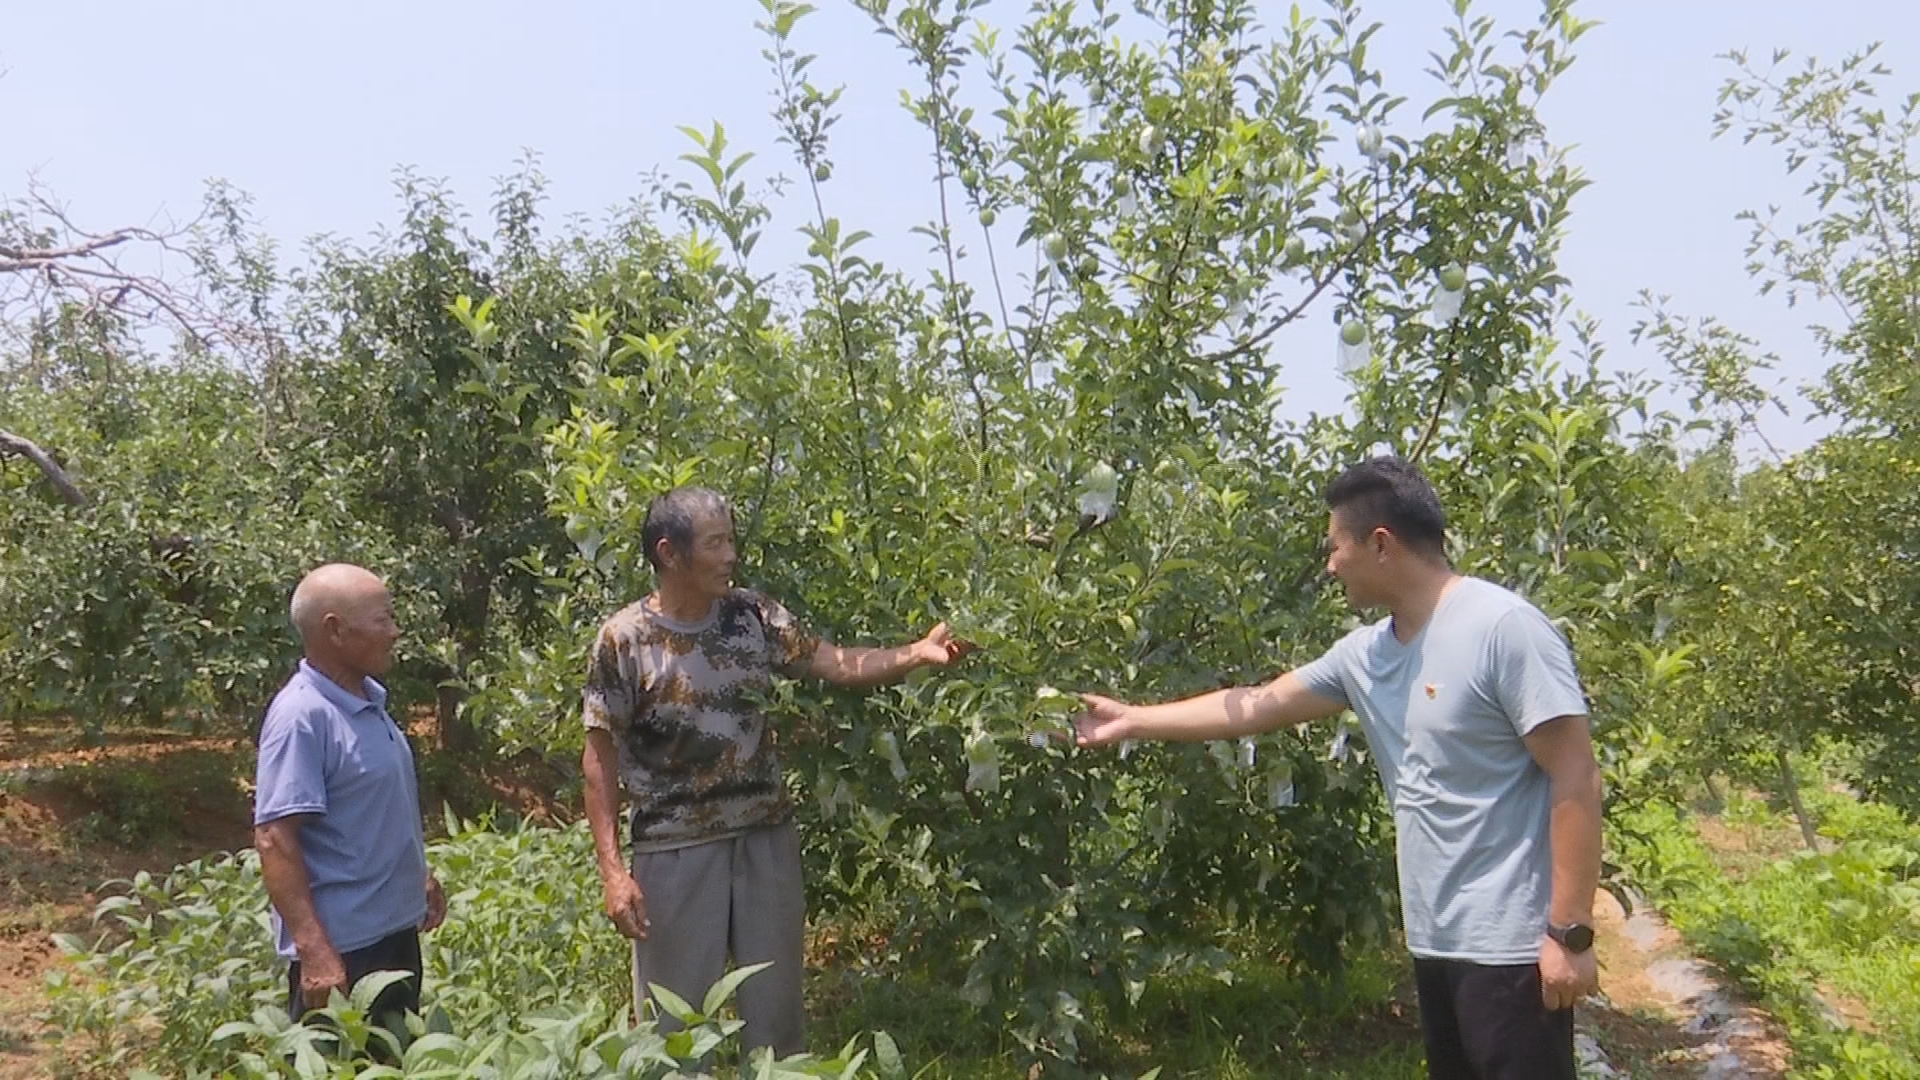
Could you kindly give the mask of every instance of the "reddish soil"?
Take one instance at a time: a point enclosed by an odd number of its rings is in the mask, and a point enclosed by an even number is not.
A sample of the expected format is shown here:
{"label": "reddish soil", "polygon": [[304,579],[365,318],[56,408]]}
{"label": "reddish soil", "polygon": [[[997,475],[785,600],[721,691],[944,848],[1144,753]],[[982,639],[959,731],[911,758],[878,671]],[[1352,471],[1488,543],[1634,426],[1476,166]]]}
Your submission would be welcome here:
{"label": "reddish soil", "polygon": [[[62,961],[50,938],[53,933],[85,931],[103,883],[145,871],[160,872],[210,853],[250,847],[252,743],[243,736],[196,736],[160,729],[111,730],[99,747],[82,747],[75,723],[42,723],[0,729],[0,950],[0,1080],[25,1080],[54,1074],[58,1058],[38,1013],[45,973]],[[443,798],[465,815],[491,804],[527,819],[547,822],[570,821],[575,814],[551,796],[562,780],[547,765],[531,756],[428,769],[439,783],[422,791],[430,832],[437,832]],[[408,718],[416,748],[432,747],[431,713]]]}

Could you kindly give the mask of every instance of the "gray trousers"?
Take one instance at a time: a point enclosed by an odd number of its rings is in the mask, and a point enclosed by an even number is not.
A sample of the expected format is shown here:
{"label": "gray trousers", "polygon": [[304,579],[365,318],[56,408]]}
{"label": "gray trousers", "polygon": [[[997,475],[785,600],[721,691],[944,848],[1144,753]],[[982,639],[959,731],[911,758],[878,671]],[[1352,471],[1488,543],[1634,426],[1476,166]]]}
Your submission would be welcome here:
{"label": "gray trousers", "polygon": [[[805,902],[797,832],[791,821],[717,841],[659,852],[640,852],[633,855],[633,876],[644,895],[651,927],[647,939],[634,942],[635,1007],[649,998],[648,983],[660,984],[699,1010],[707,990],[731,969],[771,961],[774,965],[744,981],[733,1001],[745,1026],[741,1034],[745,1049],[770,1046],[779,1057],[804,1051],[803,987]],[[663,1033],[681,1026],[662,1012],[660,1018]]]}

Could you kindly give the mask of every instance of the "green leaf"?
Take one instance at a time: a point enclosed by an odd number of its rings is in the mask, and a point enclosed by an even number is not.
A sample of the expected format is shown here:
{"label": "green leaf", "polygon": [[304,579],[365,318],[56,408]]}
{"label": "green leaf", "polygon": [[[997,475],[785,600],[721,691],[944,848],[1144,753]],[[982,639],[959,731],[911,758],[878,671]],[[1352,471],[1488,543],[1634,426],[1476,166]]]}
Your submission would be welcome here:
{"label": "green leaf", "polygon": [[906,1067],[896,1044],[892,1037],[884,1031],[877,1031],[872,1034],[875,1064],[881,1080],[900,1080],[907,1075]]}
{"label": "green leaf", "polygon": [[695,1011],[690,1004],[663,986],[653,983],[648,983],[649,994],[667,1014],[689,1025],[701,1022],[706,1018],[700,1013]]}
{"label": "green leaf", "polygon": [[724,1004],[733,997],[740,985],[750,977],[773,966],[772,962],[763,962],[731,971],[709,989],[704,999],[701,1012],[708,1016],[716,1015]]}

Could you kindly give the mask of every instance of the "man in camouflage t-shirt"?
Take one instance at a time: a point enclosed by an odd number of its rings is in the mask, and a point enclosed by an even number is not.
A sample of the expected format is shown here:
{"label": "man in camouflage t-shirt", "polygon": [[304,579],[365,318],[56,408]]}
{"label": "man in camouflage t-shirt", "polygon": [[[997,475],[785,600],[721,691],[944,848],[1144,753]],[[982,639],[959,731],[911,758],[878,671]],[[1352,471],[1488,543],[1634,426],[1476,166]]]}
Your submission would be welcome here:
{"label": "man in camouflage t-shirt", "polygon": [[[778,748],[764,709],[773,674],[817,677],[844,687],[868,687],[895,681],[919,666],[946,667],[969,651],[942,623],[920,641],[890,649],[845,648],[819,639],[772,598],[731,585],[736,557],[731,514],[721,496],[704,488],[680,488],[654,500],[643,528],[643,542],[656,574],[656,591],[606,620],[593,647],[583,700],[586,800],[609,917],[634,944],[635,1007],[653,982],[696,1004],[728,968],[770,961],[774,966],[745,981],[736,996],[747,1047],[769,1046],[782,1056],[803,1050],[802,953],[805,914],[798,841]],[[616,817],[620,789],[631,802],[632,863],[628,866],[620,853]]]}

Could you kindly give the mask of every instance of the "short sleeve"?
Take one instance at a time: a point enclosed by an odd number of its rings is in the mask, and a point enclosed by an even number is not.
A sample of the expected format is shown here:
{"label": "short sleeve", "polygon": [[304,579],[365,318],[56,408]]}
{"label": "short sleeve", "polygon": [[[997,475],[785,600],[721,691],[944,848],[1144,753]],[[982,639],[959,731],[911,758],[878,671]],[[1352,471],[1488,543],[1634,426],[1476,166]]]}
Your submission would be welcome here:
{"label": "short sleeve", "polygon": [[329,717],[320,709],[281,706],[277,701],[263,722],[258,749],[254,817],[255,826],[296,815],[326,813],[328,809],[326,786]]}
{"label": "short sleeve", "polygon": [[1530,605],[1511,611],[1496,623],[1490,642],[1492,694],[1518,735],[1525,736],[1543,723],[1564,716],[1586,716],[1590,709],[1580,683],[1570,646],[1563,634],[1540,610]]}
{"label": "short sleeve", "polygon": [[1349,665],[1348,655],[1352,647],[1352,636],[1342,638],[1318,658],[1294,670],[1293,674],[1310,693],[1352,708],[1344,677]]}
{"label": "short sleeve", "polygon": [[755,600],[767,637],[767,642],[774,669],[792,679],[806,675],[812,660],[820,645],[822,639],[807,628],[780,603],[765,595],[756,593]]}
{"label": "short sleeve", "polygon": [[633,720],[638,701],[638,691],[632,674],[622,662],[624,652],[620,638],[611,627],[602,626],[590,654],[583,700],[582,714],[585,727],[618,734],[626,730]]}

